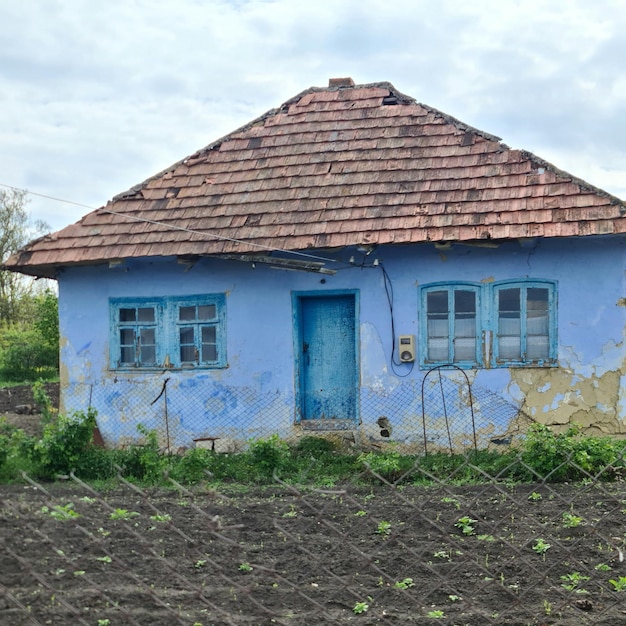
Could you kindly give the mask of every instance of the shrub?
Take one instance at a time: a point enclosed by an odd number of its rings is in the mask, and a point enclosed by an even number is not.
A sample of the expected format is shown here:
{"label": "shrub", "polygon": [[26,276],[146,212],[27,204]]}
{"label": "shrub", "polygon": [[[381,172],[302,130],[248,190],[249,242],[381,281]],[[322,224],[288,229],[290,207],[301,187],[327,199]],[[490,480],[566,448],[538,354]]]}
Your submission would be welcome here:
{"label": "shrub", "polygon": [[44,426],[42,438],[37,442],[34,448],[34,456],[43,477],[52,478],[57,474],[67,474],[72,471],[78,471],[81,465],[81,458],[89,448],[93,446],[93,437],[96,424],[96,411],[91,408],[86,412],[77,412],[70,416],[59,415],[55,420],[50,422]]}
{"label": "shrub", "polygon": [[415,461],[414,457],[403,455],[394,450],[382,452],[373,452],[363,453],[358,456],[358,462],[363,465],[367,469],[387,481],[396,481],[414,467]]}
{"label": "shrub", "polygon": [[288,445],[277,436],[279,435],[274,434],[267,438],[254,440],[250,442],[248,452],[251,464],[255,467],[259,476],[263,478],[268,478],[273,476],[274,471],[280,471],[286,467],[290,459],[290,453]]}
{"label": "shrub", "polygon": [[310,457],[318,458],[334,452],[336,448],[335,444],[331,441],[323,437],[307,436],[303,436],[294,447],[294,453],[304,455]]}
{"label": "shrub", "polygon": [[57,412],[55,408],[53,407],[52,402],[46,392],[43,381],[40,379],[32,385],[33,397],[42,415],[42,420],[44,423],[48,423],[55,419]]}
{"label": "shrub", "polygon": [[50,378],[56,376],[58,372],[58,355],[56,347],[42,340],[40,333],[35,330],[7,330],[3,336],[3,348],[0,354],[0,374],[4,380],[17,381],[32,380],[38,378]]}
{"label": "shrub", "polygon": [[156,431],[150,430],[140,424],[136,428],[144,438],[144,443],[140,445],[134,445],[127,448],[114,451],[115,464],[121,466],[124,477],[153,483],[162,480],[165,471],[169,466],[169,457],[161,452]]}
{"label": "shrub", "polygon": [[542,425],[532,425],[528,432],[522,448],[521,459],[535,475],[529,477],[532,481],[538,477],[551,481],[576,480],[602,473],[610,465],[624,465],[623,455],[625,443],[609,437],[595,437],[581,436],[579,427],[573,426],[562,433],[554,433],[549,427]]}
{"label": "shrub", "polygon": [[171,469],[171,475],[174,480],[186,484],[194,484],[207,479],[212,473],[210,469],[212,460],[215,455],[215,453],[205,448],[195,448],[186,451],[184,455],[176,460]]}

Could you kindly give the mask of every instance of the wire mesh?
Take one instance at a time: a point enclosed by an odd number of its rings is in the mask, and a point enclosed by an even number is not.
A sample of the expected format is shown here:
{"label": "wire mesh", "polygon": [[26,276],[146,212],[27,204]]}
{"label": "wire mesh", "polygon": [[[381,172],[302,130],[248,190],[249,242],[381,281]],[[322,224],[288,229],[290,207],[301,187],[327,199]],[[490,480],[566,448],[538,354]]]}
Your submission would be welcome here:
{"label": "wire mesh", "polygon": [[440,451],[464,452],[473,449],[497,448],[511,444],[533,421],[520,407],[491,390],[471,383],[463,370],[434,368],[421,378],[403,380],[392,388],[363,387],[360,392],[357,415],[352,419],[299,420],[289,391],[258,385],[254,389],[230,387],[208,378],[181,380],[173,377],[135,378],[117,378],[113,381],[89,384],[77,383],[63,386],[62,394],[71,403],[65,408],[85,411],[89,407],[96,409],[99,429],[108,446],[129,446],[141,441],[138,425],[157,432],[162,448],[175,452],[201,445],[213,445],[218,452],[238,452],[252,439],[276,434],[289,441],[307,434],[329,432],[365,447],[380,448],[391,442],[400,452],[417,453]]}
{"label": "wire mesh", "polygon": [[[398,623],[467,625],[623,625],[626,606],[626,485],[622,482],[605,482],[608,470],[574,485],[545,483],[539,476],[534,484],[508,484],[485,474],[481,485],[454,486],[453,480],[434,480],[416,467],[392,484],[368,469],[348,483],[321,490],[282,483],[278,474],[272,487],[212,486],[208,483],[189,489],[169,479],[169,488],[142,489],[120,477],[115,485],[102,490],[71,477],[66,484],[40,484],[25,475],[22,483],[0,487],[0,625],[30,624],[137,625],[281,624]],[[416,480],[430,478],[430,486],[418,486]]]}

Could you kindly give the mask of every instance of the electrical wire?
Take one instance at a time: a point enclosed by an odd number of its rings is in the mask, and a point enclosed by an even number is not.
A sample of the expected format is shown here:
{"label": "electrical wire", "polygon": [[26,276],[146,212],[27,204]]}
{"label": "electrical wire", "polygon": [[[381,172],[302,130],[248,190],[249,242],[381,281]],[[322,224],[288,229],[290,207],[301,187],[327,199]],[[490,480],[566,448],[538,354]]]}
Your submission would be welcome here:
{"label": "electrical wire", "polygon": [[51,196],[31,191],[10,185],[0,183],[0,187],[4,187],[16,191],[48,199],[89,209],[93,211],[98,211],[135,221],[160,226],[172,231],[180,231],[199,236],[241,244],[253,247],[268,252],[276,252],[329,263],[337,263],[342,264],[348,267],[350,264],[346,262],[307,253],[295,250],[288,250],[264,245],[219,235],[209,231],[199,231],[178,226],[159,221],[126,214],[108,209],[104,207],[97,208],[84,204]]}
{"label": "electrical wire", "polygon": [[390,362],[391,368],[395,375],[401,378],[409,376],[413,370],[415,362],[411,361],[409,370],[404,374],[399,373],[395,367],[403,365],[403,362],[395,362],[396,340],[395,323],[394,319],[393,302],[393,284],[382,262],[379,262],[378,266],[381,270],[383,275],[383,281],[390,314],[392,342]]}

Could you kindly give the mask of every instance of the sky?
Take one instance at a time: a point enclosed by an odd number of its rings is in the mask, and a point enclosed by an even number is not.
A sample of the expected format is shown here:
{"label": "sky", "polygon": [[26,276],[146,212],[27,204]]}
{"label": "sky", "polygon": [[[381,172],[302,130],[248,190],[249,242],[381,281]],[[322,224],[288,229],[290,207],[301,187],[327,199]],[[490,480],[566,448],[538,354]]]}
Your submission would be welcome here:
{"label": "sky", "polygon": [[528,150],[563,170],[626,200],[626,0],[249,0],[24,0],[0,0],[0,184],[31,191],[27,208],[33,220],[44,220],[54,231],[70,224],[115,196],[312,86],[325,87],[331,77],[352,77],[357,84],[389,81],[401,92],[485,132],[499,136],[510,147]]}

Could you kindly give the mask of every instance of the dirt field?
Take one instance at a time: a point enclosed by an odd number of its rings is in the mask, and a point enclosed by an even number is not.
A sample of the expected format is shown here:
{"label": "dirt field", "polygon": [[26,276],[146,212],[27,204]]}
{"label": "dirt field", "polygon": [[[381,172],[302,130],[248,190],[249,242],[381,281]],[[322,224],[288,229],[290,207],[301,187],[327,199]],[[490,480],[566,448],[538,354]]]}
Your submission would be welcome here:
{"label": "dirt field", "polygon": [[[47,493],[30,485],[0,486],[0,626],[35,624],[107,626],[137,624],[149,626],[231,624],[405,624],[506,625],[623,626],[626,622],[626,578],[621,592],[609,581],[626,577],[626,488],[624,484],[549,487],[492,485],[468,488],[435,488],[364,486],[337,487],[323,493],[276,487],[218,494],[210,489],[141,491],[126,485],[98,494],[75,483],[43,485]],[[463,533],[461,518],[468,517]]]}

